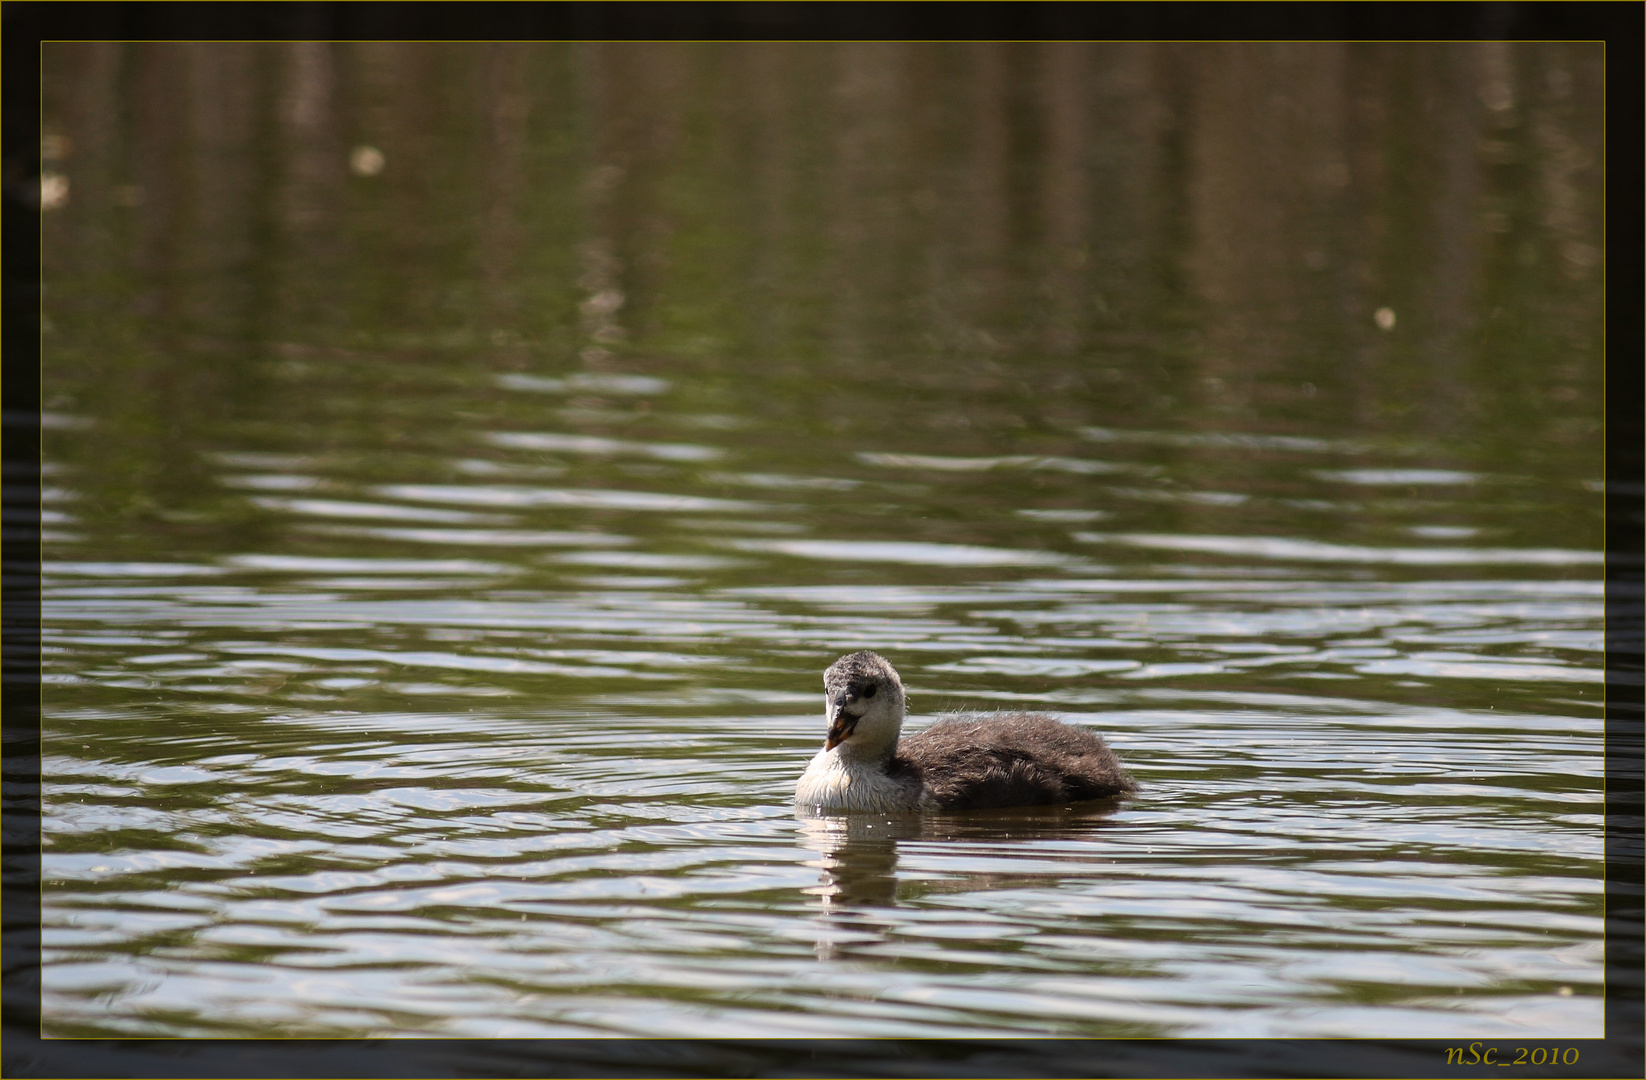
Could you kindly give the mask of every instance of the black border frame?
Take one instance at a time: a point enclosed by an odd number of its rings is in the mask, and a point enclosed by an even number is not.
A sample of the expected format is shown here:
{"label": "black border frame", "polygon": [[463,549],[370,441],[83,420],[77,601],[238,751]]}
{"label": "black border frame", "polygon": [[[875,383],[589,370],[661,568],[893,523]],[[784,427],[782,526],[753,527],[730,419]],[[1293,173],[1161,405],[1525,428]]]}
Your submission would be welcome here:
{"label": "black border frame", "polygon": [[1479,40],[1600,40],[1606,43],[1607,144],[1606,608],[1606,1039],[1560,1041],[1583,1051],[1577,1067],[1517,1067],[1511,1076],[1638,1077],[1643,1074],[1642,796],[1643,628],[1643,327],[1643,57],[1646,7],[1621,3],[1141,3],[677,2],[468,3],[250,2],[18,2],[0,4],[0,129],[4,166],[0,243],[4,479],[0,566],[0,719],[3,723],[3,966],[0,970],[1,1071],[12,1076],[148,1077],[743,1076],[1286,1076],[1457,1077],[1496,1075],[1513,1053],[1513,1040],[1476,1040],[1480,1064],[1446,1065],[1448,1041],[1434,1040],[439,1040],[42,1040],[39,1035],[40,644],[39,305],[39,43],[44,40],[683,40]]}

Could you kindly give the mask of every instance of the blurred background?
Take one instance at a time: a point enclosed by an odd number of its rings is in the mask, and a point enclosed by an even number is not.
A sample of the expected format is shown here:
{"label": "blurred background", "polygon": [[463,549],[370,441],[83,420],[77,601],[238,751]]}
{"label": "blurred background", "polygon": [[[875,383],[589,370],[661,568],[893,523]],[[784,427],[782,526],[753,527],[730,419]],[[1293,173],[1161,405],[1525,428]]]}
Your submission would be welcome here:
{"label": "blurred background", "polygon": [[[49,1035],[546,1034],[1597,1035],[1601,1012],[1602,44],[45,44],[41,154]],[[1106,733],[1145,788],[1117,813],[868,830],[796,822],[787,800],[822,731],[818,672],[841,652],[871,646],[893,659],[922,718],[949,708],[1037,707]]]}
{"label": "blurred background", "polygon": [[[817,434],[844,423],[887,424],[915,433],[1007,424],[1004,417],[958,417],[945,392],[984,389],[1025,437],[1086,422],[1436,440],[1447,454],[1585,479],[1599,472],[1601,51],[1574,45],[1339,46],[1093,45],[86,45],[47,47],[45,250],[53,327],[48,403],[112,399],[104,437],[129,437],[116,456],[125,499],[181,510],[203,467],[174,447],[262,417],[336,439],[338,392],[287,375],[292,349],[393,349],[392,365],[496,389],[491,374],[632,369],[691,376],[681,392]],[[1529,527],[1594,545],[1596,521],[1527,516]],[[849,389],[870,376],[883,384],[866,402]],[[109,334],[145,348],[107,349]]]}

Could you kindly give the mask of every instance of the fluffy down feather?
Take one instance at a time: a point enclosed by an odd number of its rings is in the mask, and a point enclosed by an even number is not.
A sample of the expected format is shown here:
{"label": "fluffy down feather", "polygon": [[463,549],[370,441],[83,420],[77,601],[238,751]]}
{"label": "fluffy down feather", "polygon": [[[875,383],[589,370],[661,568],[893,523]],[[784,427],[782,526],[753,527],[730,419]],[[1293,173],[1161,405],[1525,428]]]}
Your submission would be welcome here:
{"label": "fluffy down feather", "polygon": [[916,779],[922,788],[921,806],[949,810],[1067,803],[1134,794],[1138,787],[1100,737],[1040,714],[1009,713],[996,716],[955,716],[899,740],[889,771],[893,777]]}

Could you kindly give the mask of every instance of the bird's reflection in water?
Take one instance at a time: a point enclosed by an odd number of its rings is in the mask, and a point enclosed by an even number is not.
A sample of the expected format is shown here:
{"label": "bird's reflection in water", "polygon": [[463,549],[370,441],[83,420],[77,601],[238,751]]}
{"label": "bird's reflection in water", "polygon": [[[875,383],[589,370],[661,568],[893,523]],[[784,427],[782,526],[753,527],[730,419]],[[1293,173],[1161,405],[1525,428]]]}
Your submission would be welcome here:
{"label": "bird's reflection in water", "polygon": [[[1040,840],[1090,838],[1093,843],[1117,807],[1116,801],[1107,800],[1063,806],[1043,806],[941,814],[800,814],[802,843],[820,857],[809,864],[821,869],[819,885],[805,890],[819,899],[817,958],[825,961],[848,955],[855,947],[877,943],[890,920],[877,916],[875,910],[897,906],[899,846],[903,844],[1004,843]],[[996,887],[1017,877],[996,872],[947,874],[940,880],[922,882],[921,892],[964,892]],[[1023,874],[1021,879],[1044,878],[1044,871]]]}

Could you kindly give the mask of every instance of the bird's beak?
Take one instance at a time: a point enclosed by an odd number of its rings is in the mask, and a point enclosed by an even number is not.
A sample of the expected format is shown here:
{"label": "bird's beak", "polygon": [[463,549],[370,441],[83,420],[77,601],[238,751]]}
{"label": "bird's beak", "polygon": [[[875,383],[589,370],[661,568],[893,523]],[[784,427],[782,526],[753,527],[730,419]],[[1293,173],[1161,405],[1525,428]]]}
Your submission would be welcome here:
{"label": "bird's beak", "polygon": [[861,717],[851,714],[845,710],[843,702],[833,709],[831,719],[824,746],[825,751],[833,749],[852,735]]}

